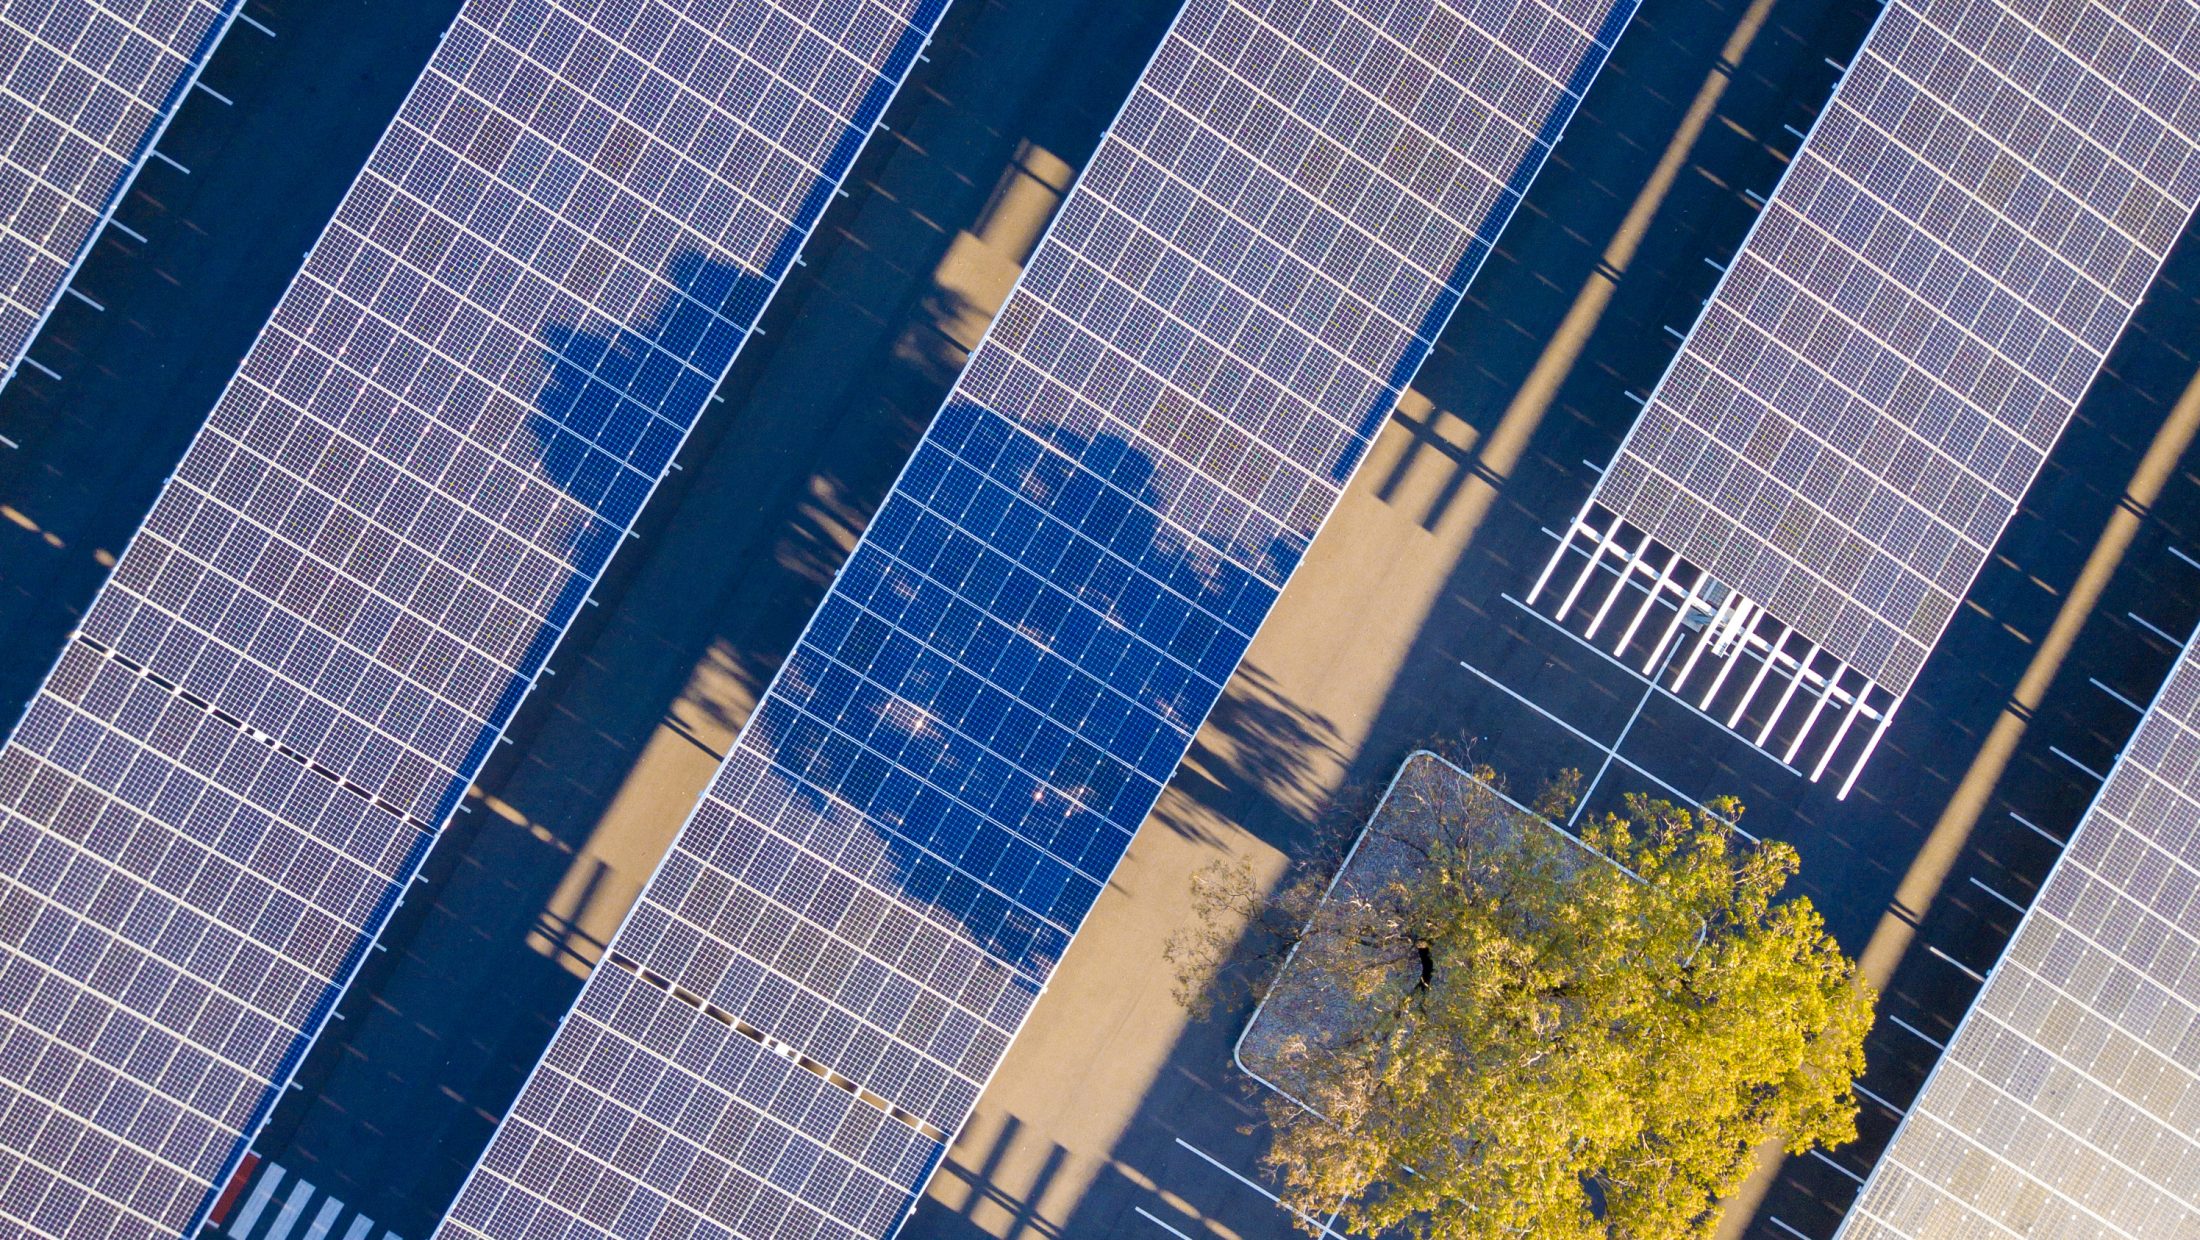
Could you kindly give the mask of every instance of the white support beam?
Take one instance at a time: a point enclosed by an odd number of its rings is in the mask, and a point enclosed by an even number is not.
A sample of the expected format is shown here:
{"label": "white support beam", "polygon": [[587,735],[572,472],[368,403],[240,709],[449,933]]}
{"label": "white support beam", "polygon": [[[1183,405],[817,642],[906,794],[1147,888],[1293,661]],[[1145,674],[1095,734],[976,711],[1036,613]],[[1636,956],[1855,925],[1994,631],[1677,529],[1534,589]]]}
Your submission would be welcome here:
{"label": "white support beam", "polygon": [[1693,648],[1671,687],[1672,693],[1679,694],[1689,678],[1705,650],[1711,646],[1715,637],[1726,622],[1729,613],[1733,608],[1747,602],[1737,593],[1730,590],[1717,609]]}
{"label": "white support beam", "polygon": [[1804,673],[1820,653],[1820,647],[1813,642],[1800,662],[1796,674],[1788,678],[1788,683],[1771,713],[1759,731],[1754,742],[1759,748],[1764,748],[1775,726],[1790,704],[1796,692],[1804,681]]}
{"label": "white support beam", "polygon": [[1836,800],[1845,800],[1891,723],[1902,700],[1897,699],[1881,713],[1879,720],[1862,752],[1851,766],[1847,776],[1836,794]]}
{"label": "white support beam", "polygon": [[[1649,589],[1643,602],[1636,610],[1614,646],[1614,655],[1623,657],[1625,649],[1633,639],[1648,614],[1671,583],[1673,569],[1681,562],[1678,553],[1669,553],[1668,557]],[[1650,543],[1646,536],[1645,547]]]}
{"label": "white support beam", "polygon": [[1605,552],[1612,545],[1622,522],[1620,517],[1614,517],[1592,551],[1584,567],[1576,578],[1569,592],[1554,613],[1554,618],[1563,621],[1597,568]]}
{"label": "white support beam", "polygon": [[1644,675],[1656,675],[1662,657],[1693,608],[1697,605],[1702,588],[1710,582],[1709,574],[1701,574],[1685,593],[1673,617],[1668,623],[1645,663],[1643,669]]}
{"label": "white support beam", "polygon": [[[1726,647],[1723,654],[1714,649],[1714,655],[1723,658],[1719,670],[1699,704],[1699,709],[1707,711],[1733,670],[1737,661],[1748,644],[1745,640],[1729,640],[1723,643]],[[1755,605],[1747,600],[1736,610],[1736,617],[1750,617],[1744,622],[1754,626]],[[1739,626],[1735,620],[1729,620],[1729,630],[1736,630]]]}
{"label": "white support beam", "polygon": [[1845,663],[1837,660],[1833,672],[1824,679],[1822,688],[1804,722],[1787,748],[1783,756],[1783,761],[1791,765],[1805,740],[1814,728],[1826,706],[1832,700],[1835,687],[1847,670]]}
{"label": "white support beam", "polygon": [[1778,634],[1777,643],[1763,659],[1759,668],[1751,679],[1747,689],[1727,720],[1727,729],[1736,731],[1749,705],[1773,669],[1792,632],[1783,625]]}
{"label": "white support beam", "polygon": [[1650,537],[1646,533],[1634,552],[1630,554],[1584,632],[1584,636],[1592,639],[1629,583],[1636,568],[1641,564],[1651,545]]}

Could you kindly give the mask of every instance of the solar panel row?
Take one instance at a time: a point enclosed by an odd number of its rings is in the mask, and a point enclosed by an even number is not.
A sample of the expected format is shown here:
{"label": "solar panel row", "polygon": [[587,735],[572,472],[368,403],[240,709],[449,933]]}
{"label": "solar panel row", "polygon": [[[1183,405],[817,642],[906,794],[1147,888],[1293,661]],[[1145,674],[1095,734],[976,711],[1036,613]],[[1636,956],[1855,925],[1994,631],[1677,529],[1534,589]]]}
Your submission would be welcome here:
{"label": "solar panel row", "polygon": [[2062,0],[2037,7],[1989,0],[1896,0],[1885,9],[1574,527],[1668,572],[1682,594],[1697,580],[1715,581],[1762,611],[1802,648],[1899,699],[1907,690],[2200,198],[2200,41],[2193,32],[2200,8],[2184,0]]}
{"label": "solar panel row", "polygon": [[0,355],[9,378],[142,161],[242,5],[239,0],[8,0],[0,5]]}
{"label": "solar panel row", "polygon": [[1991,1234],[2169,1236],[2200,1233],[2200,897],[2200,639],[2187,646],[1915,1101],[1842,1227],[1849,1240]]}
{"label": "solar panel row", "polygon": [[931,427],[527,1083],[443,1224],[446,1236],[881,1236],[894,1229],[972,1105],[1283,585],[1634,9],[1610,0],[1487,3],[1192,0],[1179,15]]}
{"label": "solar panel row", "polygon": [[944,0],[833,0],[789,6],[655,0],[468,0],[0,756],[0,1220],[70,1240],[179,1234],[233,1163],[689,428],[937,20]]}

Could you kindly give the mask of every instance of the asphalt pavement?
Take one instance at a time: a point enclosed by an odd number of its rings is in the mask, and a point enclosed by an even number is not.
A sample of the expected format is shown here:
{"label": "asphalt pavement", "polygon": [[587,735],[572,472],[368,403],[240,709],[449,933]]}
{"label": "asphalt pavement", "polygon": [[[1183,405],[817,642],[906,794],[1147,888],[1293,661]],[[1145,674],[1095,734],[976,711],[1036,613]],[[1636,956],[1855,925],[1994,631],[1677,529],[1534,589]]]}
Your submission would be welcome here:
{"label": "asphalt pavement", "polygon": [[252,0],[210,60],[198,89],[187,94],[158,148],[165,159],[149,160],[71,286],[91,300],[65,297],[28,354],[60,380],[26,367],[0,394],[0,432],[21,446],[0,452],[0,647],[0,716],[13,721],[21,711],[285,288],[458,7],[458,0]]}
{"label": "asphalt pavement", "polygon": [[[1712,283],[1829,89],[1877,6],[1788,0],[1756,4],[1650,0],[1542,177],[1280,604],[1004,1064],[904,1236],[1290,1235],[1264,1168],[1260,1093],[1230,1059],[1244,1005],[1192,1024],[1173,1003],[1163,944],[1187,919],[1189,876],[1219,857],[1274,875],[1311,842],[1311,824],[1340,790],[1378,785],[1421,742],[1462,739],[1523,789],[1568,767],[1595,772],[1612,750],[1685,796],[1740,795],[1750,830],[1795,843],[1804,861],[1793,890],[1812,898],[1848,950],[1864,956],[1886,991],[1871,1047],[1862,1140],[1830,1157],[1776,1162],[1731,1210],[1727,1235],[1828,1237],[1934,1057],[1993,959],[2052,858],[2136,716],[2091,679],[2143,701],[2166,667],[2171,648],[2126,613],[2181,636],[2199,616],[2196,572],[2170,554],[2200,515],[2193,475],[2175,467],[2141,477],[2196,369],[2188,352],[2200,255],[2181,252],[2033,492],[1855,792],[1844,803],[1672,701],[1651,697],[1641,679],[1517,606],[1637,411]],[[1654,784],[1615,762],[1589,808]]]}
{"label": "asphalt pavement", "polygon": [[426,869],[427,883],[405,906],[340,1010],[345,1020],[318,1044],[256,1150],[405,1237],[424,1235],[446,1207],[561,1016],[923,430],[1063,193],[1142,66],[1173,8],[1165,4],[998,0],[954,7],[811,243],[656,497],[578,621]]}
{"label": "asphalt pavement", "polygon": [[[1812,117],[1877,7],[1866,0],[1649,0],[1144,828],[904,1234],[913,1237],[1287,1235],[1263,1169],[1260,1096],[1229,1059],[1244,1009],[1190,1023],[1172,999],[1162,944],[1185,920],[1189,876],[1218,857],[1278,875],[1340,790],[1379,783],[1414,745],[1462,737],[1521,786],[1619,754],[1597,797],[1644,785],[1628,763],[1691,795],[1739,794],[1752,831],[1793,841],[1805,858],[1797,885],[1885,981],[1884,1019],[1872,1040],[1864,1141],[1829,1158],[1784,1162],[1737,1215],[1736,1234],[1826,1237],[1973,991],[2090,794],[2170,659],[2169,643],[2200,617],[2200,575],[2169,550],[2200,551],[2200,481],[2180,465],[2200,299],[2200,250],[2180,250],[1849,801],[1803,782],[1515,605],[1630,423],[1702,300]],[[1175,7],[1166,0],[962,0],[770,314],[490,768],[257,1148],[316,1194],[409,1236],[426,1234],[927,421]],[[107,309],[67,305],[31,351],[63,379],[27,374],[0,394],[0,431],[24,445],[0,461],[0,709],[18,713],[456,8],[455,0],[256,1],[222,48],[196,94],[175,125],[120,218],[77,282]]]}

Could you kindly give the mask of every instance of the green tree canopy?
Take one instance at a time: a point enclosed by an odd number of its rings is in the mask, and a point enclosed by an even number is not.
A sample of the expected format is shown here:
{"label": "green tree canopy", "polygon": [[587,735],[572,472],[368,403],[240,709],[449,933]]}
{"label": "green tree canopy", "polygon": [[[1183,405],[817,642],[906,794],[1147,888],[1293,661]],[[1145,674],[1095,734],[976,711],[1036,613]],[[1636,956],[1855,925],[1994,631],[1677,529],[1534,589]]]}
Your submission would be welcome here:
{"label": "green tree canopy", "polygon": [[[1674,1240],[1711,1234],[1722,1198],[1741,1185],[1759,1144],[1776,1139],[1792,1154],[1854,1138],[1856,1078],[1875,999],[1805,897],[1778,898],[1798,864],[1794,849],[1775,841],[1740,847],[1732,827],[1743,807],[1724,798],[1697,812],[1638,797],[1580,832],[1601,862],[1473,780],[1401,782],[1370,834],[1391,860],[1369,861],[1369,841],[1333,891],[1313,874],[1257,900],[1237,877],[1207,874],[1200,885],[1204,930],[1171,946],[1191,990],[1210,993],[1230,911],[1263,917],[1294,953],[1268,1001],[1293,991],[1291,1028],[1267,1038],[1256,1070],[1290,1095],[1266,1096],[1275,1138],[1268,1159],[1282,1175],[1286,1204],[1315,1219],[1341,1208],[1338,1227],[1365,1235],[1392,1230],[1443,1240]],[[1571,803],[1571,782],[1548,790],[1537,809],[1548,814]]]}

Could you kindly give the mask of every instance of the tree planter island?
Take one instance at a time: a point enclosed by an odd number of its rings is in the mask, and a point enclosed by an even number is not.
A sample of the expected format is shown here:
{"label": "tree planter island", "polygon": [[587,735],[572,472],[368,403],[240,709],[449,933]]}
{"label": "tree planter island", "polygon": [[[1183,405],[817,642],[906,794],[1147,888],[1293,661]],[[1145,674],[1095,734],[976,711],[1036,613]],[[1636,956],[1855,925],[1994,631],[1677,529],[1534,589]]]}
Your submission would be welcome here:
{"label": "tree planter island", "polygon": [[[1694,813],[1661,801],[1630,799],[1622,813],[1587,819],[1579,838],[1554,825],[1572,804],[1571,780],[1546,788],[1531,808],[1505,796],[1489,770],[1470,772],[1424,750],[1408,757],[1334,877],[1304,871],[1273,894],[1254,894],[1235,873],[1203,873],[1196,894],[1206,932],[1171,946],[1194,1002],[1232,978],[1268,983],[1236,1050],[1240,1067],[1262,1084],[1285,1201],[1310,1228],[1336,1211],[1336,1231],[1467,1240],[1669,1240],[1710,1235],[1721,1200],[1746,1178],[1757,1146],[1776,1139],[1793,1154],[1853,1138],[1856,1078],[1874,998],[1805,898],[1777,899],[1797,863],[1792,849],[1775,842],[1736,848],[1737,803],[1722,799]],[[1243,916],[1256,923],[1244,942],[1219,930]]]}

